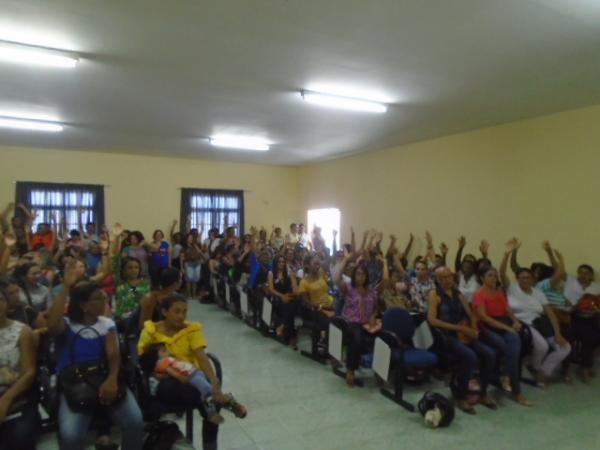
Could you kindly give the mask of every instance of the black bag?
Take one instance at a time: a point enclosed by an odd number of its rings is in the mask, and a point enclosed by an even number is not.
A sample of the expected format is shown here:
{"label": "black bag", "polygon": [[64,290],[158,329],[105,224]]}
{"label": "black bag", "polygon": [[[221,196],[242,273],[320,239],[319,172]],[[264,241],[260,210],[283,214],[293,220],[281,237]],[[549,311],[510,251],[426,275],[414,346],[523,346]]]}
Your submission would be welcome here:
{"label": "black bag", "polygon": [[[455,410],[453,402],[449,400],[441,394],[429,391],[427,391],[420,400],[417,405],[419,411],[425,419],[427,425],[434,428],[441,427],[448,427],[452,422],[455,415]],[[440,415],[434,423],[429,423],[427,418],[429,412],[434,412]]]}
{"label": "black bag", "polygon": [[145,425],[145,436],[143,442],[143,450],[163,450],[186,449],[194,449],[193,445],[187,440],[184,437],[177,424],[171,421],[159,421]]}
{"label": "black bag", "polygon": [[549,338],[554,336],[554,329],[550,320],[547,315],[543,314],[532,322],[533,326],[544,338]]}
{"label": "black bag", "polygon": [[[100,387],[105,381],[108,376],[109,372],[108,362],[103,357],[103,359],[73,364],[61,372],[59,376],[59,385],[69,407],[73,411],[87,414],[91,414],[96,410],[104,406],[100,402],[99,391]],[[69,352],[71,363],[73,360],[73,349],[76,340],[83,331],[89,329],[100,336],[98,332],[92,327],[83,327],[71,340],[69,344]],[[125,385],[119,380],[117,398],[112,402],[114,403],[124,398],[126,394]]]}

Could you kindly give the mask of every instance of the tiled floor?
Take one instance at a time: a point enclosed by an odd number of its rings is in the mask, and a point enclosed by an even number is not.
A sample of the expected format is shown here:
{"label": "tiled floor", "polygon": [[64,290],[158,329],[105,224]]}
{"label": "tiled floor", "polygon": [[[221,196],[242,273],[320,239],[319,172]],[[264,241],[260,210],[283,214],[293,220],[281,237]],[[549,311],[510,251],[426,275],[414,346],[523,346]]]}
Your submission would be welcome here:
{"label": "tiled floor", "polygon": [[[219,449],[224,450],[352,450],[383,450],[401,448],[430,449],[488,449],[492,450],[539,449],[566,449],[587,450],[600,449],[600,402],[598,398],[600,380],[589,386],[576,382],[574,386],[553,385],[546,391],[525,386],[525,393],[535,404],[529,410],[499,396],[500,407],[496,412],[479,407],[474,417],[458,412],[451,428],[430,430],[423,425],[420,415],[408,412],[380,395],[371,378],[364,388],[348,389],[341,378],[333,376],[329,367],[320,365],[261,335],[216,306],[194,304],[190,305],[190,320],[198,320],[203,323],[210,350],[220,358],[224,371],[224,390],[232,392],[249,407],[249,416],[242,421],[228,414],[219,434]],[[426,388],[447,394],[447,389],[439,382],[425,387],[409,388],[407,398],[416,403]],[[46,450],[57,448],[54,437],[47,436],[40,448]],[[195,443],[200,444],[200,423],[197,423]]]}

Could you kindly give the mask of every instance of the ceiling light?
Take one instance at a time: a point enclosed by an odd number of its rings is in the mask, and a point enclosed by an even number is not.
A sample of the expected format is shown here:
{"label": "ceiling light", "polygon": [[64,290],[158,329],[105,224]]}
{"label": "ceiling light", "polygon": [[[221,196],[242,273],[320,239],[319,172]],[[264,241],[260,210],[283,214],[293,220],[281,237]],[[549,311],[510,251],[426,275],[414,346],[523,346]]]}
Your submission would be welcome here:
{"label": "ceiling light", "polygon": [[8,62],[36,65],[65,68],[74,68],[78,62],[78,58],[74,55],[70,53],[42,47],[23,44],[6,41],[0,41],[0,60]]}
{"label": "ceiling light", "polygon": [[209,139],[210,144],[214,146],[244,150],[263,151],[268,151],[270,147],[270,144],[262,139],[248,136],[224,135],[217,135],[210,138]]}
{"label": "ceiling light", "polygon": [[2,116],[0,116],[0,127],[35,131],[58,132],[63,131],[63,125],[59,123],[54,122],[26,119]]}
{"label": "ceiling light", "polygon": [[302,90],[300,94],[305,101],[322,106],[334,108],[354,111],[378,113],[384,113],[387,111],[387,107],[384,103],[345,96],[334,95],[318,92],[306,90]]}

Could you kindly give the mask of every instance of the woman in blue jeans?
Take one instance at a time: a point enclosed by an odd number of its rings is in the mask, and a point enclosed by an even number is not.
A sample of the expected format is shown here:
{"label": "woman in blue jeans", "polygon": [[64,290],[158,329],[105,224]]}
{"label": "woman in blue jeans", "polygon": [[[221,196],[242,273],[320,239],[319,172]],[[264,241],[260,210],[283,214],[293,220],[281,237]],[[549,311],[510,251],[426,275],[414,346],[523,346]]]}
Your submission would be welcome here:
{"label": "woman in blue jeans", "polygon": [[[480,274],[482,281],[482,287],[475,292],[473,296],[472,304],[477,316],[481,323],[481,335],[484,342],[493,348],[503,357],[504,363],[501,369],[501,383],[503,390],[511,393],[514,400],[524,406],[532,406],[521,391],[519,367],[521,347],[520,332],[522,325],[509,307],[507,297],[503,288],[499,283],[498,273],[495,268],[487,268]],[[500,272],[505,273],[509,257],[514,248],[514,242],[510,240],[507,246],[507,251],[504,256],[501,265]]]}
{"label": "woman in blue jeans", "polygon": [[[57,372],[59,376],[65,370],[76,364],[104,359],[108,362],[109,374],[98,390],[102,409],[89,414],[73,411],[67,402],[65,396],[61,394],[58,419],[61,450],[83,450],[86,446],[88,429],[93,416],[105,415],[121,428],[122,450],[142,450],[143,428],[142,414],[132,393],[127,389],[124,398],[117,400],[118,390],[118,377],[120,366],[120,357],[115,324],[112,320],[103,316],[108,297],[98,284],[90,282],[77,282],[77,275],[74,263],[70,263],[65,270],[62,290],[55,298],[48,312],[48,330],[56,339],[58,354]],[[68,313],[64,315],[66,298],[70,297]]]}
{"label": "woman in blue jeans", "polygon": [[479,366],[479,378],[481,389],[479,403],[491,409],[497,409],[496,403],[487,394],[487,389],[495,363],[495,352],[487,345],[481,342],[476,325],[476,319],[469,306],[465,296],[457,290],[454,275],[447,267],[439,267],[435,273],[438,289],[430,291],[428,301],[428,321],[430,325],[443,331],[446,337],[446,350],[457,361],[456,382],[452,389],[456,402],[457,407],[468,414],[476,414],[473,406],[467,399],[469,391],[469,382]]}

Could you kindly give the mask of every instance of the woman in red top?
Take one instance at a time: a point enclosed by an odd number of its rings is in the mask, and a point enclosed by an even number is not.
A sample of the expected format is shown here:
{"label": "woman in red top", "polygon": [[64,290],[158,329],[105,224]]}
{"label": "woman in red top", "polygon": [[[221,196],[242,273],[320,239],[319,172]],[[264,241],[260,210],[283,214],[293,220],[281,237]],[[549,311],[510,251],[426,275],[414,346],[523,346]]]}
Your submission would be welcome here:
{"label": "woman in red top", "polygon": [[[502,388],[506,391],[511,393],[515,401],[524,406],[531,406],[530,402],[525,398],[521,392],[519,366],[521,343],[519,332],[522,326],[509,307],[507,298],[503,288],[500,284],[497,270],[493,268],[487,268],[480,274],[482,281],[482,287],[477,290],[473,296],[472,304],[480,323],[482,340],[493,348],[503,357],[504,361],[501,379]],[[501,264],[501,269],[506,268],[511,249],[505,254]],[[512,245],[512,241],[508,242],[507,249]]]}

